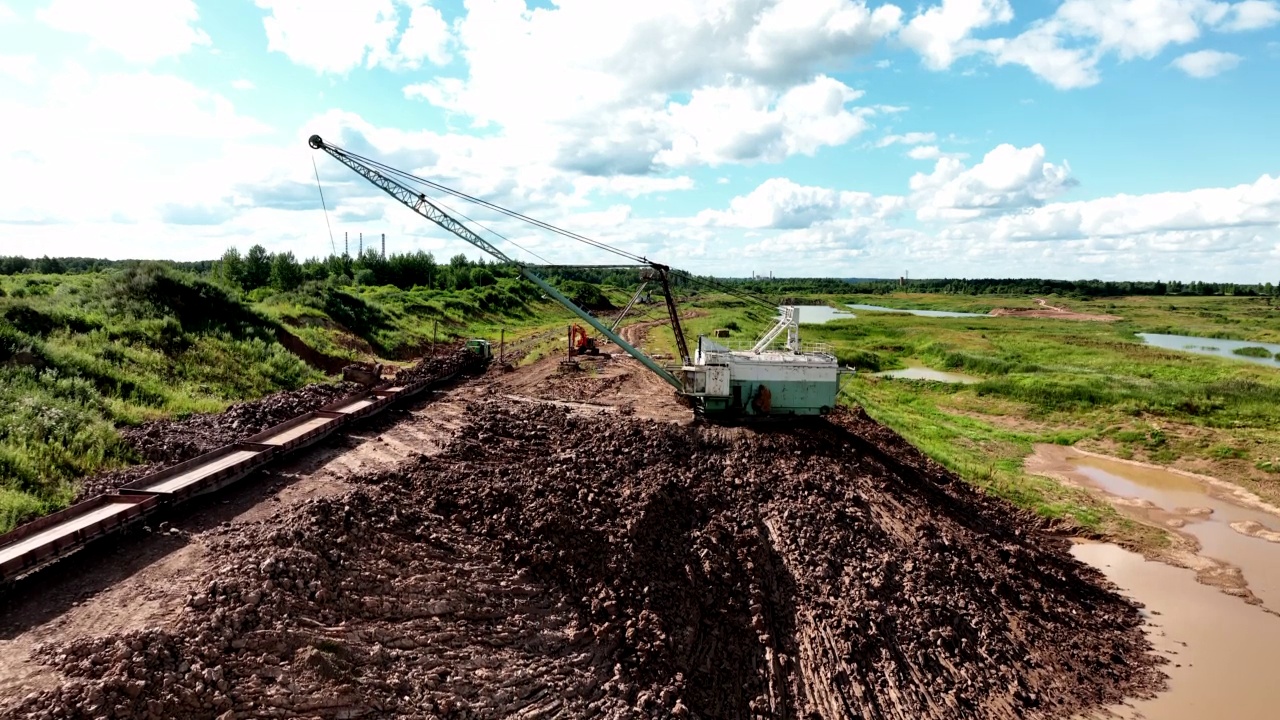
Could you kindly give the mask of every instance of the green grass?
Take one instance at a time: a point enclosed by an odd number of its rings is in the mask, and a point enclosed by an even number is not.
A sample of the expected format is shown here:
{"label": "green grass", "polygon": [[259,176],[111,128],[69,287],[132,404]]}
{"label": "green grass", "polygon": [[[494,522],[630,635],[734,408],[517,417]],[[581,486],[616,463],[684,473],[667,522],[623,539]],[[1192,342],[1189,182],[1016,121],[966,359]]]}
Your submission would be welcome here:
{"label": "green grass", "polygon": [[115,428],[153,418],[218,411],[232,403],[326,379],[279,344],[275,333],[283,327],[316,350],[340,358],[408,360],[424,352],[436,337],[441,343],[479,335],[497,343],[503,329],[511,342],[566,323],[572,315],[528,283],[504,278],[489,286],[453,291],[356,286],[314,282],[288,293],[261,288],[246,296],[194,276],[155,264],[90,274],[0,276],[0,420],[0,533],[26,520],[64,507],[75,494],[78,477],[137,462]]}
{"label": "green grass", "polygon": [[1254,346],[1248,346],[1232,350],[1232,354],[1248,357],[1261,358],[1268,359],[1272,357],[1272,353],[1266,348]]}

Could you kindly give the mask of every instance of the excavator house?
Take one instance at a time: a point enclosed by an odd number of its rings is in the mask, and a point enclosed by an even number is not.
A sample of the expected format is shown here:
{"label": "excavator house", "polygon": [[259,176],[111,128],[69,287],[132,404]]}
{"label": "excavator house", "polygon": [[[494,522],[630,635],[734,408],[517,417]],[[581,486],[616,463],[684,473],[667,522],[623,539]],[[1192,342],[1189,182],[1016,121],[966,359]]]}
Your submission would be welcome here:
{"label": "excavator house", "polygon": [[[691,354],[667,279],[672,269],[637,255],[523,215],[327,143],[317,134],[307,140],[312,149],[322,150],[418,214],[499,260],[519,269],[521,275],[658,376],[690,401],[696,413],[706,417],[725,419],[826,414],[836,407],[841,369],[829,346],[802,346],[799,338],[797,310],[790,306],[780,307],[776,324],[750,347],[733,348],[701,335]],[[426,197],[425,189],[442,192],[634,261],[663,284],[669,318],[682,360],[681,365],[667,368],[628,342],[602,322],[549,284],[529,266],[514,260]],[[581,326],[571,329],[570,346],[576,353],[591,354],[596,345]]]}

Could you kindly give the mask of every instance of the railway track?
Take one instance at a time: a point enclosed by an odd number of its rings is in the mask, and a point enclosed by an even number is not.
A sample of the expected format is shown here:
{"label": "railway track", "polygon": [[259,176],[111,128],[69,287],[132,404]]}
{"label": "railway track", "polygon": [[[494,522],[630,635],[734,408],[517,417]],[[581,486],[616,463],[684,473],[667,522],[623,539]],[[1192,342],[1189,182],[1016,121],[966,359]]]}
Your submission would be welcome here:
{"label": "railway track", "polygon": [[468,356],[469,363],[446,375],[425,378],[403,383],[389,382],[346,396],[320,409],[295,417],[239,442],[232,443],[125,484],[115,492],[93,497],[0,535],[0,585],[6,585],[49,564],[138,523],[152,515],[177,506],[242,479],[271,462],[283,459],[365,418],[382,412],[393,404],[449,382],[475,366],[479,361]]}

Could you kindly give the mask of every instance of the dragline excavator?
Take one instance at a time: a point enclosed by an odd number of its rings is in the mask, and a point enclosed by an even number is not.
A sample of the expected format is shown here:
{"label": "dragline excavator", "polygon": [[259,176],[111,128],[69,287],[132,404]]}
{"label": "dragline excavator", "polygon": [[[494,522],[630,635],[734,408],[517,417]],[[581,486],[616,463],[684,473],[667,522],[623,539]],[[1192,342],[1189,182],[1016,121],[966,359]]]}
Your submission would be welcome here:
{"label": "dragline excavator", "polygon": [[[685,339],[669,278],[670,268],[458,192],[324,142],[320,135],[312,135],[307,142],[312,149],[322,150],[407,207],[503,263],[518,269],[521,275],[689,399],[697,412],[709,418],[825,414],[836,406],[840,368],[828,346],[800,344],[797,313],[794,307],[782,306],[777,323],[749,348],[732,348],[701,335],[692,354]],[[410,187],[409,183],[441,190],[534,225],[631,258],[648,266],[665,294],[668,314],[682,362],[681,367],[664,367],[585,310],[579,307],[525,264],[517,262],[434,203],[422,192]],[[785,335],[781,349],[773,344]]]}

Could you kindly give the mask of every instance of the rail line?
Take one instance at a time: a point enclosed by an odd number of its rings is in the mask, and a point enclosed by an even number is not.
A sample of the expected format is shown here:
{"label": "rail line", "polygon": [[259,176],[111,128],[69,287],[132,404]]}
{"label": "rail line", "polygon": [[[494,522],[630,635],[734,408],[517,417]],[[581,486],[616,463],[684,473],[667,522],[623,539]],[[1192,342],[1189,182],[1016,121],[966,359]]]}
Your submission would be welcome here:
{"label": "rail line", "polygon": [[100,539],[105,538],[153,514],[234,483],[268,463],[294,453],[325,438],[348,425],[378,413],[394,403],[452,381],[475,366],[470,364],[444,376],[397,384],[390,382],[349,395],[321,408],[286,421],[253,436],[161,470],[120,487],[115,493],[96,496],[18,527],[0,536],[0,584],[7,584]]}

